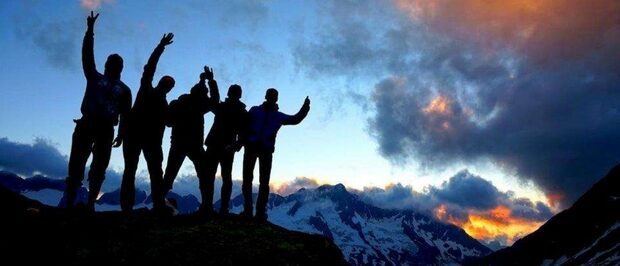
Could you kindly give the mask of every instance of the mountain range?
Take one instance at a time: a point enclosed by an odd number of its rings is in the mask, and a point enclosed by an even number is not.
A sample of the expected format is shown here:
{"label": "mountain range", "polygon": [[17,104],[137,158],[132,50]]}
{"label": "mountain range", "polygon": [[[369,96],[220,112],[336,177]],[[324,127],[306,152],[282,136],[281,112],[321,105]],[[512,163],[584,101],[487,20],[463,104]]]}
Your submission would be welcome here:
{"label": "mountain range", "polygon": [[[348,263],[352,265],[380,264],[387,265],[422,265],[457,264],[463,261],[489,254],[491,250],[468,235],[461,228],[440,222],[433,218],[411,210],[390,210],[378,208],[363,201],[356,195],[347,191],[343,184],[326,185],[313,189],[302,189],[285,197],[272,193],[269,198],[268,207],[269,222],[290,230],[322,235],[333,241],[342,251]],[[61,201],[64,184],[61,180],[48,180],[49,186],[31,186],[33,182],[8,172],[0,172],[0,185],[12,187],[11,190],[38,200],[46,204],[55,206]],[[180,213],[191,213],[198,208],[198,199],[192,195],[181,196],[169,193],[168,197],[175,197]],[[119,210],[119,194],[118,190],[102,194],[97,204],[98,210]],[[150,206],[150,198],[145,191],[136,190],[137,208]],[[243,197],[239,195],[231,200],[232,213],[239,213],[243,205]],[[215,208],[219,207],[218,201]]]}
{"label": "mountain range", "polygon": [[[444,265],[449,264],[486,265],[620,265],[620,166],[619,164],[567,209],[554,216],[537,230],[517,241],[513,245],[494,252],[468,235],[460,228],[437,220],[414,210],[392,210],[379,208],[361,200],[357,195],[349,192],[342,184],[321,186],[314,189],[302,189],[285,197],[271,193],[268,204],[268,220],[274,224],[290,230],[322,235],[332,241],[339,247],[348,263],[352,265]],[[0,172],[0,185],[54,206],[60,199],[64,185],[61,181],[38,176],[25,179],[8,172]],[[191,213],[197,208],[198,199],[192,195],[181,196],[173,195],[179,203],[181,213]],[[118,191],[101,195],[99,204],[108,208],[118,208]],[[239,213],[243,207],[243,197],[239,195],[231,200],[232,213]],[[145,191],[138,191],[137,197],[143,207],[151,203]]]}

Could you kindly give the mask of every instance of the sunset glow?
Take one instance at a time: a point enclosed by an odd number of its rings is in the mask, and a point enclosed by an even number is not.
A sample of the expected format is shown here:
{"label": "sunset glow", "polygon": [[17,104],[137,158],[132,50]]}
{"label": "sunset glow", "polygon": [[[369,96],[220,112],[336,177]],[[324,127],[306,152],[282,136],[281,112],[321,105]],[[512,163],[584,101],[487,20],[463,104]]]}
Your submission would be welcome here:
{"label": "sunset glow", "polygon": [[452,112],[450,108],[450,104],[451,102],[449,98],[445,96],[440,95],[433,99],[423,110],[426,113],[446,114],[450,114]]}
{"label": "sunset glow", "polygon": [[453,224],[462,228],[471,236],[479,240],[488,241],[503,237],[506,237],[506,242],[510,245],[520,238],[538,229],[544,223],[513,217],[510,209],[504,206],[498,206],[486,212],[472,211],[468,214],[466,220],[460,220],[447,215],[446,205],[441,205],[433,211],[438,219]]}

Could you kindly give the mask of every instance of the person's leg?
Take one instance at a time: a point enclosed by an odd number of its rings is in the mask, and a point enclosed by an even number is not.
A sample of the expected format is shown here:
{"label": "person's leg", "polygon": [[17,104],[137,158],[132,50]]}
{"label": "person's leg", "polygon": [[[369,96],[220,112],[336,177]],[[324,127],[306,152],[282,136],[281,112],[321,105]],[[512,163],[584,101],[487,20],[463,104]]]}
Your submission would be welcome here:
{"label": "person's leg", "polygon": [[95,133],[95,139],[93,147],[93,159],[90,166],[89,175],[89,188],[88,209],[94,211],[95,209],[95,201],[97,200],[103,182],[105,178],[105,173],[109,163],[111,154],[113,135],[114,137],[114,127],[111,125],[107,126],[98,126]]}
{"label": "person's leg", "polygon": [[135,176],[137,168],[139,162],[139,158],[141,150],[141,146],[138,139],[131,137],[123,141],[124,172],[122,179],[120,194],[121,208],[123,211],[128,212],[132,211],[133,207],[135,204]]}
{"label": "person's leg", "polygon": [[186,154],[184,148],[180,144],[173,141],[170,148],[168,157],[167,164],[164,175],[164,182],[163,180],[164,185],[162,193],[164,198],[172,188],[175,179],[181,167],[184,160],[185,160]]}
{"label": "person's leg", "polygon": [[200,211],[206,212],[207,214],[211,214],[213,211],[213,192],[214,180],[210,178],[210,175],[207,171],[206,163],[207,157],[201,143],[200,145],[192,146],[191,150],[188,154],[188,156],[193,163],[196,171],[199,182],[199,187],[201,195],[201,202]]}
{"label": "person's leg", "polygon": [[163,157],[163,153],[161,143],[157,142],[150,142],[145,145],[144,150],[144,155],[146,160],[150,178],[151,184],[151,195],[153,202],[153,208],[157,210],[165,207],[165,201],[164,188],[162,166]]}
{"label": "person's leg", "polygon": [[222,149],[220,157],[221,172],[222,180],[222,184],[220,196],[221,196],[220,203],[220,214],[228,214],[229,210],[229,203],[231,195],[232,189],[232,168],[234,157],[234,152],[230,152]]}
{"label": "person's leg", "polygon": [[256,217],[262,220],[266,220],[266,206],[268,202],[269,190],[269,183],[272,164],[272,153],[266,152],[262,152],[259,156],[259,190],[256,207]]}
{"label": "person's leg", "polygon": [[82,182],[84,178],[85,166],[92,150],[93,139],[88,129],[83,121],[77,120],[73,134],[70,155],[68,166],[68,175],[65,181],[66,185],[64,196],[65,205],[68,209],[74,206],[77,195],[78,189],[82,186]]}
{"label": "person's leg", "polygon": [[257,157],[257,153],[250,145],[246,145],[244,149],[243,168],[243,175],[242,192],[244,199],[244,209],[243,214],[250,217],[252,216],[253,208],[252,187],[253,177],[254,168],[256,163]]}

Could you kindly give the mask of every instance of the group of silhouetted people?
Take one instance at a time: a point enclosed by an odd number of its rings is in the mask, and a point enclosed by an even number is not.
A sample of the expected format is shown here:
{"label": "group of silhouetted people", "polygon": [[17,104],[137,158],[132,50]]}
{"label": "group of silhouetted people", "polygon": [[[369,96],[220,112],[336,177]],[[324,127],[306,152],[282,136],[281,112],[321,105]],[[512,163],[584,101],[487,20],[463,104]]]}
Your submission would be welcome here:
{"label": "group of silhouetted people", "polygon": [[[166,96],[176,84],[172,76],[163,76],[154,87],[153,80],[158,62],[167,45],[173,43],[173,33],[165,34],[149,58],[140,81],[140,86],[133,107],[131,91],[120,79],[124,60],[117,54],[108,55],[103,75],[97,71],[94,58],[94,25],[99,14],[95,15],[91,12],[87,19],[87,26],[82,49],[83,68],[87,83],[85,94],[81,106],[82,117],[77,120],[72,139],[68,176],[66,180],[65,201],[68,208],[74,208],[78,190],[82,185],[86,163],[91,153],[93,157],[88,175],[89,189],[87,209],[93,212],[108,166],[112,148],[122,145],[125,166],[121,187],[121,207],[124,212],[131,212],[135,203],[135,179],[140,153],[144,153],[150,178],[154,213],[169,214],[165,198],[171,188],[183,162],[187,156],[194,165],[199,181],[202,202],[198,211],[207,216],[214,215],[213,200],[215,175],[219,164],[222,180],[220,214],[228,215],[232,186],[232,169],[235,152],[244,147],[242,192],[244,197],[244,209],[241,215],[248,218],[253,216],[252,182],[255,165],[259,160],[259,188],[255,217],[259,220],[267,220],[266,209],[269,191],[269,182],[276,135],[281,126],[298,124],[307,116],[311,103],[307,97],[297,115],[288,115],[278,111],[278,91],[270,87],[265,94],[265,102],[246,111],[245,104],[241,102],[242,88],[236,84],[230,86],[225,100],[221,102],[218,86],[211,68],[205,66],[198,83],[191,88],[189,92],[168,103]],[[171,127],[171,142],[166,169],[162,170],[163,153],[162,140],[166,126]],[[214,113],[214,122],[206,138],[204,138],[204,115],[209,112]],[[114,128],[118,124],[118,134],[114,139]]]}

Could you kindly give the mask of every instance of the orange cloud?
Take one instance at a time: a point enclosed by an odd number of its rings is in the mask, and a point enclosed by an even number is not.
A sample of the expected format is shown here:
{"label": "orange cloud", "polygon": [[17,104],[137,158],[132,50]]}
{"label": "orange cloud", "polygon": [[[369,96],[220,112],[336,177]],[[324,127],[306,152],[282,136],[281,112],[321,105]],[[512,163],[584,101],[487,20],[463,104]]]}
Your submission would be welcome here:
{"label": "orange cloud", "polygon": [[95,10],[99,8],[102,4],[109,4],[114,2],[116,0],[80,0],[80,4],[84,9],[91,10]]}
{"label": "orange cloud", "polygon": [[498,43],[502,46],[511,48],[538,60],[544,60],[568,57],[576,57],[589,53],[593,47],[598,47],[607,37],[605,30],[612,30],[616,27],[617,23],[615,14],[620,10],[620,6],[617,1],[577,1],[555,0],[503,0],[499,1],[477,0],[458,1],[442,0],[419,1],[415,0],[394,0],[394,5],[413,21],[420,22],[436,31],[440,31],[449,35],[472,39],[483,47],[491,54],[495,53]]}
{"label": "orange cloud", "polygon": [[435,216],[440,220],[453,224],[462,228],[471,236],[478,240],[489,241],[505,237],[508,245],[510,245],[520,238],[538,229],[544,223],[529,220],[512,216],[512,212],[508,207],[500,205],[488,211],[471,211],[467,214],[467,218],[463,220],[454,218],[448,214],[446,205],[442,204],[434,210]]}
{"label": "orange cloud", "polygon": [[423,112],[427,113],[446,114],[451,114],[452,112],[451,108],[450,107],[451,101],[448,97],[440,95],[436,97],[424,108],[423,107]]}
{"label": "orange cloud", "polygon": [[270,190],[275,193],[284,196],[288,195],[297,191],[302,188],[315,188],[326,183],[320,182],[317,178],[311,177],[298,177],[293,180],[280,183],[274,183],[270,184]]}
{"label": "orange cloud", "polygon": [[561,202],[563,201],[565,197],[563,194],[559,193],[547,193],[545,195],[547,199],[548,205],[554,208],[558,208],[559,207]]}

